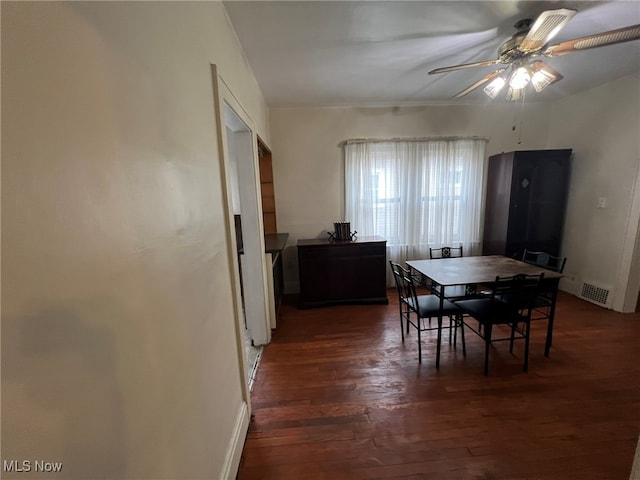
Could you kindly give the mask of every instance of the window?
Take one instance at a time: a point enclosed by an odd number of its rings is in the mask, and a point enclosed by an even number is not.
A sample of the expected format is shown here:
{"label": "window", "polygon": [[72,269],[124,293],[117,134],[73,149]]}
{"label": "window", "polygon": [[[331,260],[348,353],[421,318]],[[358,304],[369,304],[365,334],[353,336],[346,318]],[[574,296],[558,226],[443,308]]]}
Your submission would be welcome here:
{"label": "window", "polygon": [[429,247],[463,245],[468,254],[478,254],[480,246],[480,229],[485,143],[485,139],[436,139],[408,141],[349,141],[345,143],[345,220],[350,221],[359,236],[377,235],[387,239],[391,260],[402,261],[413,258],[428,258]]}

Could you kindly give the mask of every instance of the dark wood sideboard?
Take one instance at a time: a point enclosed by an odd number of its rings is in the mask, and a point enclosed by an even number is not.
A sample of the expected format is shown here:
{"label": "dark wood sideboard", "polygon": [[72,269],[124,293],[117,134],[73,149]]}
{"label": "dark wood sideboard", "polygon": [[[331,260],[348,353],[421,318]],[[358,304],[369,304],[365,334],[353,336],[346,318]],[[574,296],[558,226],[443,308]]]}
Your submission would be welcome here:
{"label": "dark wood sideboard", "polygon": [[265,253],[271,253],[272,257],[273,283],[274,306],[275,308],[276,317],[279,317],[280,309],[284,292],[284,280],[283,269],[282,252],[284,251],[289,235],[288,233],[277,233],[273,234],[265,234]]}
{"label": "dark wood sideboard", "polygon": [[337,304],[370,303],[388,303],[386,287],[386,240],[379,237],[364,237],[351,241],[331,241],[327,239],[302,239],[297,241],[300,290],[299,308],[305,308]]}

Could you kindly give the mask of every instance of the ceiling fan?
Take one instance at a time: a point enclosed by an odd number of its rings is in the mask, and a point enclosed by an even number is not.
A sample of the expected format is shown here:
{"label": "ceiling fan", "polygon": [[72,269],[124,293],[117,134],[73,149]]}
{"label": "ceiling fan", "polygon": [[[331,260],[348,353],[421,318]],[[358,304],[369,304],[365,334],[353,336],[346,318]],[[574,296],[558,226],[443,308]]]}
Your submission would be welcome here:
{"label": "ceiling fan", "polygon": [[513,36],[499,47],[497,59],[439,68],[432,70],[429,74],[437,74],[475,67],[502,65],[499,69],[486,75],[478,81],[456,94],[453,98],[461,98],[485,84],[484,91],[490,98],[495,98],[505,86],[509,86],[507,100],[518,100],[524,97],[525,88],[530,82],[538,93],[545,87],[562,79],[563,76],[538,57],[555,57],[582,50],[640,39],[640,24],[577,38],[549,46],[548,43],[578,11],[569,9],[559,9],[543,11],[534,22],[530,19],[521,20],[514,25],[517,31]]}

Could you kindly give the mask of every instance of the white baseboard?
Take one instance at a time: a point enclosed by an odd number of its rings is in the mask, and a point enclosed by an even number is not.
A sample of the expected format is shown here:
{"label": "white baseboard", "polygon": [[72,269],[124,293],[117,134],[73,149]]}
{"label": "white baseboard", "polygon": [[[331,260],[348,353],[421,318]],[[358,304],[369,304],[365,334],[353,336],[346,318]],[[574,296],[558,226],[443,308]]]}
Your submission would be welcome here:
{"label": "white baseboard", "polygon": [[220,478],[228,480],[235,480],[236,478],[244,445],[246,438],[250,419],[246,402],[243,402],[239,410],[233,434],[227,453]]}

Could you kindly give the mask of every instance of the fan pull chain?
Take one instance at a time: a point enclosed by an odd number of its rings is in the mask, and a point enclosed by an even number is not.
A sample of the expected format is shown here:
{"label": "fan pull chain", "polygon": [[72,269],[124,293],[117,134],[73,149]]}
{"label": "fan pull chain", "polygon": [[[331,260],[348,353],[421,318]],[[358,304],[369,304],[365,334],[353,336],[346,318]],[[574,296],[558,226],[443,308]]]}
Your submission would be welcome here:
{"label": "fan pull chain", "polygon": [[[516,128],[518,128],[518,135],[517,143],[519,146],[522,142],[522,134],[524,114],[524,106],[525,100],[526,90],[523,90],[522,95],[522,100],[520,112],[520,118],[518,123],[518,114],[517,109],[514,113],[514,118],[513,122],[512,131],[516,132]],[[518,127],[515,124],[519,123]]]}
{"label": "fan pull chain", "polygon": [[526,93],[526,89],[523,89],[522,100],[521,106],[520,121],[517,144],[520,145],[522,142],[523,118],[524,120],[524,106]]}

